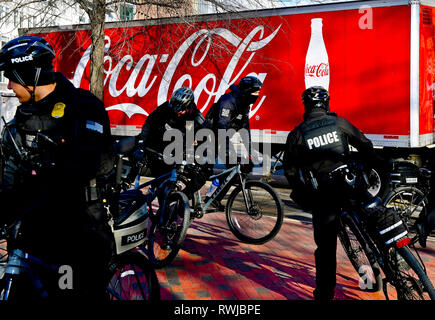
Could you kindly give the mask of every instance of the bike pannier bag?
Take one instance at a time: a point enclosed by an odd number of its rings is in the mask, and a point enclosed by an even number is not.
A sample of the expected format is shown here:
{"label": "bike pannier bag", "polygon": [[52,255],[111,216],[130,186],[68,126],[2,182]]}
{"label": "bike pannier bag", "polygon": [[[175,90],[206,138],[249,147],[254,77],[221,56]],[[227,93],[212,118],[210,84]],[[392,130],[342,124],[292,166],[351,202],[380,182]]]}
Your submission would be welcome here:
{"label": "bike pannier bag", "polygon": [[383,206],[377,206],[377,207],[365,209],[367,214],[369,231],[372,236],[386,246],[393,245],[397,241],[407,236],[408,232],[405,224],[397,212],[392,208],[387,208]]}
{"label": "bike pannier bag", "polygon": [[128,190],[120,194],[119,204],[120,204],[121,215],[115,219],[113,226],[113,230],[116,248],[116,253],[119,254],[132,249],[137,246],[143,243],[147,240],[149,230],[151,223],[147,207],[146,196],[139,190]]}

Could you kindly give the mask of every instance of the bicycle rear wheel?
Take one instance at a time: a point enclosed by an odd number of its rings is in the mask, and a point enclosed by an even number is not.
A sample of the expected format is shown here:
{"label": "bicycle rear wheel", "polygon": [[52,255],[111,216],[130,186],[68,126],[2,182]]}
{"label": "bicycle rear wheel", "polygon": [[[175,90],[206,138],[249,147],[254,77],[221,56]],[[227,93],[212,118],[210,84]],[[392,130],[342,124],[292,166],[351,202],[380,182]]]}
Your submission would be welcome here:
{"label": "bicycle rear wheel", "polygon": [[284,213],[282,203],[278,195],[272,187],[266,183],[259,181],[246,181],[245,186],[245,195],[240,184],[230,194],[226,207],[226,216],[227,222],[231,231],[237,238],[243,242],[251,244],[263,244],[273,238],[279,231],[282,225]]}
{"label": "bicycle rear wheel", "polygon": [[370,292],[376,292],[380,290],[382,286],[382,277],[380,267],[368,242],[355,222],[352,217],[347,215],[348,216],[342,217],[342,225],[339,231],[338,236],[344,250],[356,272],[359,274],[359,285],[362,290]]}
{"label": "bicycle rear wheel", "polygon": [[395,189],[387,195],[384,201],[384,206],[394,208],[395,211],[400,214],[401,218],[407,225],[409,230],[413,230],[415,222],[420,216],[424,217],[427,213],[427,207],[428,203],[426,198],[424,197],[424,193],[419,189],[415,187],[403,186]]}
{"label": "bicycle rear wheel", "polygon": [[166,199],[166,206],[164,214],[168,217],[167,221],[161,224],[157,221],[153,223],[150,235],[148,241],[148,245],[147,250],[150,261],[155,268],[160,268],[165,266],[171,262],[177,255],[186,236],[187,230],[190,224],[190,209],[188,199],[184,193],[180,192],[172,192]]}
{"label": "bicycle rear wheel", "polygon": [[145,256],[137,252],[130,251],[118,256],[116,256],[109,267],[110,274],[110,278],[107,290],[108,295],[110,300],[160,300],[160,290],[157,276],[154,269]]}
{"label": "bicycle rear wheel", "polygon": [[435,300],[435,294],[434,287],[423,268],[411,251],[409,247],[406,246],[399,249],[391,248],[389,252],[388,259],[394,271],[393,284],[396,288],[398,300]]}
{"label": "bicycle rear wheel", "polygon": [[6,246],[7,246],[6,240],[1,239],[3,240],[0,240],[0,300],[3,300],[3,297],[6,283],[4,277],[4,273],[8,259],[8,254]]}

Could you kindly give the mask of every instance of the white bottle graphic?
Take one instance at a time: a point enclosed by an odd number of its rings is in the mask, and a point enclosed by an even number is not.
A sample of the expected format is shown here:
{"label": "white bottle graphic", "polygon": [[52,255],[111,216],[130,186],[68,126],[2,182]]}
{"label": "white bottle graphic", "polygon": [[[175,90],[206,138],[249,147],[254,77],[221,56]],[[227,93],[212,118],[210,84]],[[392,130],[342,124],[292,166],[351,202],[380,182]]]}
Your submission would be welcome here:
{"label": "white bottle graphic", "polygon": [[322,18],[315,18],[311,20],[311,37],[306,57],[305,66],[305,84],[306,88],[314,86],[321,86],[328,90],[329,90],[330,74],[329,61],[322,33]]}

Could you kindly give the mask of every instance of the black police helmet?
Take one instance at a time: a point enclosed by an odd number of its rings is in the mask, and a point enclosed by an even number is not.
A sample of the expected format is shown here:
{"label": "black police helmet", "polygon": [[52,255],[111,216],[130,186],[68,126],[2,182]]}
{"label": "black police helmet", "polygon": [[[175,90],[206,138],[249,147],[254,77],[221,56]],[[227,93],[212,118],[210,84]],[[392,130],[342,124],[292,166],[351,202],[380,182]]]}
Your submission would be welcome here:
{"label": "black police helmet", "polygon": [[55,57],[55,52],[49,43],[43,38],[35,36],[21,36],[6,43],[0,50],[0,70],[4,70],[7,78],[24,86],[29,86],[42,85],[54,82],[53,60]]}
{"label": "black police helmet", "polygon": [[169,104],[169,105],[173,110],[177,112],[179,111],[190,110],[194,103],[194,94],[192,90],[190,88],[186,87],[181,87],[175,91],[170,99]]}
{"label": "black police helmet", "polygon": [[257,78],[253,76],[246,76],[240,80],[238,85],[240,90],[243,94],[250,94],[254,92],[258,91],[263,87],[263,83]]}
{"label": "black police helmet", "polygon": [[324,88],[320,86],[314,86],[305,90],[302,95],[302,101],[305,107],[305,112],[310,112],[314,108],[321,108],[329,112],[330,106],[329,108],[329,103],[330,97],[328,91]]}

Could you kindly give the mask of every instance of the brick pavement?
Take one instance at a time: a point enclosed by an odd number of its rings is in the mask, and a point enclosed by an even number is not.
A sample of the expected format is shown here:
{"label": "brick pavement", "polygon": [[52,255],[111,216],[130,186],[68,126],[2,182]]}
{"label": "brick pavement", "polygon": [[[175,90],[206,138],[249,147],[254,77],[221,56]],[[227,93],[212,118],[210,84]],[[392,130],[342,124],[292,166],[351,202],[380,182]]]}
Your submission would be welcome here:
{"label": "brick pavement", "polygon": [[[242,243],[231,234],[223,212],[207,214],[201,219],[196,219],[190,227],[184,244],[178,255],[170,265],[157,271],[160,284],[162,300],[293,300],[312,300],[315,273],[313,252],[315,248],[312,232],[312,226],[306,214],[285,206],[286,214],[305,221],[286,218],[278,235],[266,244],[256,246]],[[337,258],[337,279],[336,300],[385,300],[383,292],[369,293],[361,291],[358,286],[357,275],[340,245],[338,243]],[[425,264],[431,281],[435,284],[435,238],[429,238],[427,249],[418,249]],[[0,255],[5,253],[1,249],[6,243],[0,241]],[[281,193],[282,198],[287,197]]]}
{"label": "brick pavement", "polygon": [[[229,230],[223,213],[206,214],[202,219],[196,219],[190,227],[182,249],[171,265],[157,271],[161,287],[161,295],[163,300],[286,300],[311,300],[314,287],[315,270],[313,253],[315,246],[313,239],[311,223],[286,218],[279,234],[266,244],[256,246],[242,243],[235,238]],[[337,260],[337,279],[336,300],[385,300],[383,292],[373,293],[364,292],[359,289],[357,275],[340,245],[338,243]],[[427,249],[419,251],[423,258],[432,281],[435,282],[435,241],[430,240]]]}

